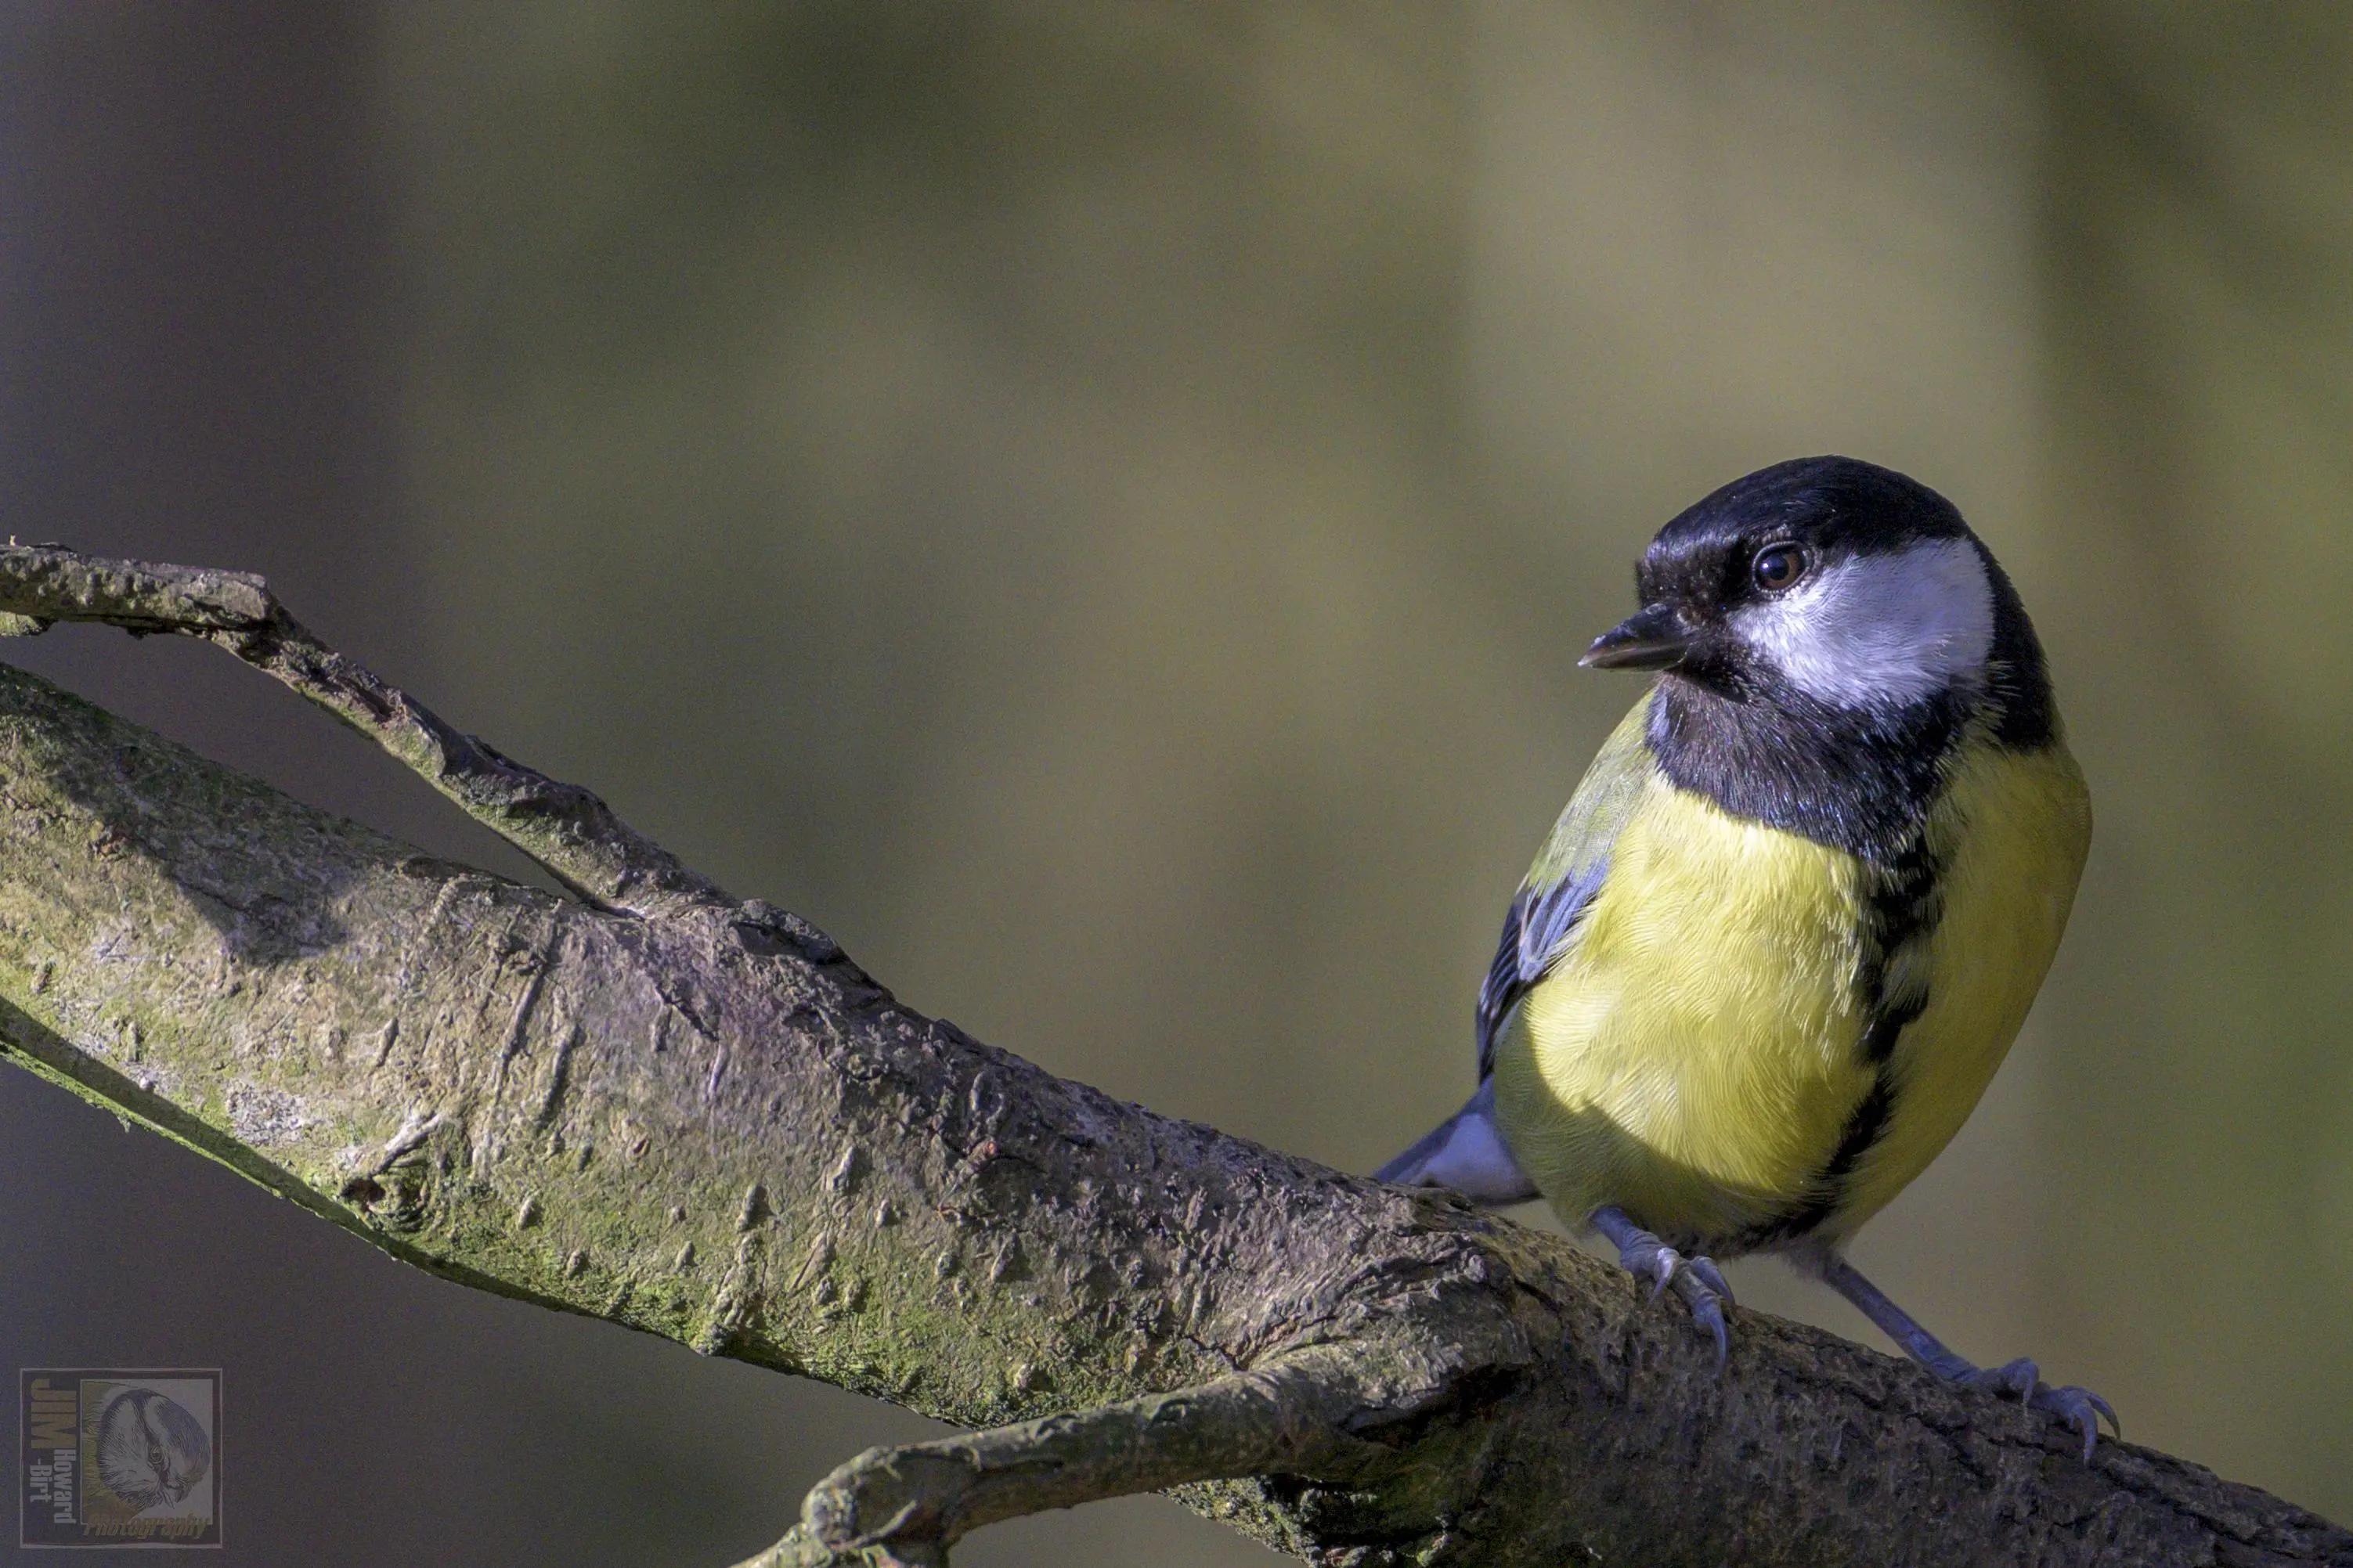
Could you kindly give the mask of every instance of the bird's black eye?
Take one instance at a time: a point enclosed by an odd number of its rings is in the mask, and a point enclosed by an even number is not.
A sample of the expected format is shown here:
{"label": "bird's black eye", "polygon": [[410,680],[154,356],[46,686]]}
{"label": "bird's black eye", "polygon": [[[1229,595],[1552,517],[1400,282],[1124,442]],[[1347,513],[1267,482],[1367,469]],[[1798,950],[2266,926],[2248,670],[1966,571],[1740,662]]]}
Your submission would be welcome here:
{"label": "bird's black eye", "polygon": [[1767,545],[1757,552],[1752,563],[1753,577],[1758,587],[1770,592],[1778,592],[1790,587],[1804,575],[1808,565],[1808,558],[1803,549],[1795,543],[1780,542]]}

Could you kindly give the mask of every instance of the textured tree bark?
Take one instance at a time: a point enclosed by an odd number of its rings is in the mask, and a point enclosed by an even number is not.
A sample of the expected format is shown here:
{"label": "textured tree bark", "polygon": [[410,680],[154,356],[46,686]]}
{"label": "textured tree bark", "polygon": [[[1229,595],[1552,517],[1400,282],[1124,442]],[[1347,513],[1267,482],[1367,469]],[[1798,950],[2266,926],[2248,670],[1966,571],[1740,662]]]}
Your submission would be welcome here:
{"label": "textured tree bark", "polygon": [[465,1284],[596,1316],[994,1431],[859,1458],[823,1482],[764,1564],[938,1563],[961,1533],[1017,1513],[1166,1488],[1273,1545],[1328,1564],[1563,1563],[2353,1563],[2353,1533],[2177,1458],[2107,1441],[2086,1466],[2072,1430],[1822,1333],[1741,1312],[1725,1373],[1687,1323],[1571,1247],[1434,1193],[1387,1188],[1111,1100],[906,1010],[807,921],[757,900],[739,902],[617,821],[599,800],[500,757],[309,637],[251,576],[0,549],[0,613],[206,637],[339,713],[542,863],[575,896],[563,899],[444,862],[301,805],[14,669],[0,670],[0,1047],[23,1066],[166,1133],[410,1262]]}

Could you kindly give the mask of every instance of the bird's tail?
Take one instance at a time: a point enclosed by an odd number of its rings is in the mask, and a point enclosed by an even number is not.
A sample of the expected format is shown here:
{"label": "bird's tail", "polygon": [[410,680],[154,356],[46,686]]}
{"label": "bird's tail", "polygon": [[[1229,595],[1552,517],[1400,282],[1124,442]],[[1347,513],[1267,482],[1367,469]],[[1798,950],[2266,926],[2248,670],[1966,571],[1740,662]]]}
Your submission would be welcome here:
{"label": "bird's tail", "polygon": [[1495,1123],[1493,1077],[1482,1079],[1478,1089],[1463,1108],[1375,1173],[1376,1180],[1411,1185],[1445,1186],[1482,1205],[1502,1206],[1529,1201],[1541,1194],[1514,1161]]}

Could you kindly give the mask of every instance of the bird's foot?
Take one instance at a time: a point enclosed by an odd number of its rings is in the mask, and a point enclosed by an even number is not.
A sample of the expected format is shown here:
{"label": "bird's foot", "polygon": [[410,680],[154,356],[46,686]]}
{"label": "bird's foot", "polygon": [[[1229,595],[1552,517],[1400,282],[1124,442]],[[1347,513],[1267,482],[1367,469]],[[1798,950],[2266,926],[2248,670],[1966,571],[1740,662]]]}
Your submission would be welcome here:
{"label": "bird's foot", "polygon": [[1683,1300],[1695,1322],[1713,1334],[1720,1369],[1728,1354],[1728,1330],[1723,1308],[1734,1300],[1731,1289],[1715,1262],[1704,1255],[1685,1256],[1667,1245],[1657,1236],[1634,1225],[1620,1210],[1606,1209],[1597,1212],[1592,1222],[1619,1247],[1620,1266],[1638,1279],[1651,1282],[1651,1300],[1654,1301],[1670,1288]]}
{"label": "bird's foot", "polygon": [[1946,1381],[2015,1396],[2027,1407],[2057,1415],[2072,1424],[2083,1435],[2085,1463],[2093,1458],[2102,1417],[2120,1438],[2121,1426],[2111,1405],[2095,1394],[2074,1385],[2055,1387],[2041,1383],[2036,1363],[2023,1357],[1998,1367],[1980,1368],[1952,1351],[1901,1309],[1834,1250],[1815,1255],[1811,1267],[1921,1365]]}
{"label": "bird's foot", "polygon": [[1998,1367],[1978,1368],[1956,1356],[1957,1367],[1935,1366],[1939,1374],[1960,1384],[2017,1397],[2026,1407],[2055,1415],[2073,1425],[2083,1436],[2085,1462],[2093,1457],[2102,1418],[2120,1439],[2121,1425],[2111,1405],[2097,1394],[2077,1385],[2054,1386],[2040,1382],[2038,1364],[2029,1358],[2019,1358]]}

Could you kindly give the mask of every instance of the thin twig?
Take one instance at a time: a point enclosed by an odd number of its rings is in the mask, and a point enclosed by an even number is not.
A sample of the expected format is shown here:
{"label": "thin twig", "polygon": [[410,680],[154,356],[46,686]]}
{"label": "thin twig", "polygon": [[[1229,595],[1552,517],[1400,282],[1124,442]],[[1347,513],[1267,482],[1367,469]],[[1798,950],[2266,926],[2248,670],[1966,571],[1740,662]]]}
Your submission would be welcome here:
{"label": "thin twig", "polygon": [[591,791],[551,779],[457,729],[364,666],[320,641],[288,613],[259,575],[84,555],[58,545],[17,545],[0,546],[0,610],[41,623],[86,622],[115,626],[137,635],[176,634],[208,640],[276,679],[379,743],[469,814],[522,851],[574,892],[601,908],[647,915],[733,906],[725,891],[628,825]]}

